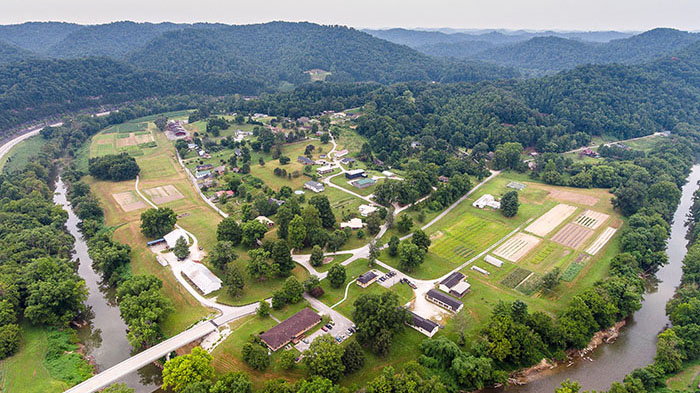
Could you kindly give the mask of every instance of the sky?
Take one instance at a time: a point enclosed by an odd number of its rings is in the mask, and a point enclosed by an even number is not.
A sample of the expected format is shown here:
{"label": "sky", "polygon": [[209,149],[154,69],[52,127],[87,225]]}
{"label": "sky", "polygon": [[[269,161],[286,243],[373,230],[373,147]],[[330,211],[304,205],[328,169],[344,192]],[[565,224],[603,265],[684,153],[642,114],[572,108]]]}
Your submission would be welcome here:
{"label": "sky", "polygon": [[317,23],[346,25],[358,28],[386,28],[390,27],[423,28],[440,28],[447,27],[467,29],[501,28],[505,29],[602,30],[640,31],[658,27],[670,27],[686,30],[700,30],[700,0],[390,0],[362,0],[342,1],[326,0],[73,0],[0,0],[0,24],[11,24],[29,21],[64,21],[85,24],[97,24],[123,20],[158,22],[217,22],[231,24],[250,24],[276,20],[295,21],[308,21]]}

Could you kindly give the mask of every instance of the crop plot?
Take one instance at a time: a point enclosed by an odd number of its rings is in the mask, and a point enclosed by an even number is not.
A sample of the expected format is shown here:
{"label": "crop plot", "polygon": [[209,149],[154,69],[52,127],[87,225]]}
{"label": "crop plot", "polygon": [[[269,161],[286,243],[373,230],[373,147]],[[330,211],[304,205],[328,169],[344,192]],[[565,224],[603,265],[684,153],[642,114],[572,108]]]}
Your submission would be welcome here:
{"label": "crop plot", "polygon": [[583,253],[581,253],[576,259],[576,260],[572,262],[562,274],[561,279],[566,282],[572,282],[580,272],[585,266],[586,263],[591,257]]}
{"label": "crop plot", "polygon": [[126,192],[112,194],[112,196],[116,201],[124,212],[128,212],[140,209],[142,209],[147,207],[144,201],[133,191],[128,191]]}
{"label": "crop plot", "polygon": [[542,285],[542,276],[536,273],[532,273],[519,284],[515,289],[520,292],[526,295],[530,295],[536,292]]}
{"label": "crop plot", "polygon": [[552,255],[552,253],[559,247],[549,243],[544,246],[545,247],[538,251],[530,261],[530,262],[534,264],[538,264],[540,263]]}
{"label": "crop plot", "polygon": [[542,240],[534,236],[520,232],[519,232],[499,247],[492,253],[495,255],[504,258],[512,262],[516,262],[526,255],[530,251]]}
{"label": "crop plot", "polygon": [[585,227],[592,229],[596,229],[606,221],[609,217],[609,215],[591,210],[587,210],[577,217],[574,222]]}
{"label": "crop plot", "polygon": [[576,249],[580,247],[593,233],[593,231],[584,227],[572,223],[568,223],[558,232],[551,238],[551,240],[568,247]]}
{"label": "crop plot", "polygon": [[599,198],[591,196],[573,192],[561,190],[553,189],[549,191],[549,196],[554,199],[562,201],[580,204],[588,206],[594,206],[599,202]]}
{"label": "crop plot", "polygon": [[146,144],[154,141],[153,136],[148,132],[140,132],[138,133],[130,133],[126,134],[122,133],[118,134],[118,137],[116,141],[117,148],[121,148],[143,144]]}
{"label": "crop plot", "polygon": [[512,289],[516,288],[519,284],[533,273],[529,270],[518,267],[505,277],[501,282],[501,284],[507,287]]}
{"label": "crop plot", "polygon": [[595,240],[585,251],[587,254],[594,255],[603,248],[616,232],[617,230],[616,228],[608,227],[603,230],[603,231]]}
{"label": "crop plot", "polygon": [[184,197],[173,185],[168,185],[144,190],[146,194],[154,203],[158,205],[169,202],[181,199]]}
{"label": "crop plot", "polygon": [[443,258],[448,259],[458,258],[462,260],[465,260],[476,251],[483,249],[494,242],[505,234],[507,229],[497,223],[471,216],[467,216],[454,225],[448,228],[444,228],[440,231],[435,233],[431,237],[433,241],[430,251]]}
{"label": "crop plot", "polygon": [[553,230],[575,212],[577,207],[564,204],[558,204],[531,223],[525,230],[536,235],[543,237]]}

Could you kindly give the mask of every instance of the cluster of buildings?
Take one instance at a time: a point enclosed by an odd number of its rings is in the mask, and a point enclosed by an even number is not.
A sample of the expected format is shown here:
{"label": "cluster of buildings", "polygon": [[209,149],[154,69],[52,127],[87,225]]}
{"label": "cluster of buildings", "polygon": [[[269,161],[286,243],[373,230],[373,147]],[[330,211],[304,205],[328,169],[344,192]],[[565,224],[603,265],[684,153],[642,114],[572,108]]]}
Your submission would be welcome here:
{"label": "cluster of buildings", "polygon": [[494,209],[500,209],[501,203],[495,199],[494,195],[489,194],[485,194],[477,199],[473,204],[473,206],[482,209],[488,206]]}
{"label": "cluster of buildings", "polygon": [[165,134],[168,139],[173,140],[185,139],[189,138],[189,132],[185,129],[182,121],[178,120],[169,121],[166,127]]}

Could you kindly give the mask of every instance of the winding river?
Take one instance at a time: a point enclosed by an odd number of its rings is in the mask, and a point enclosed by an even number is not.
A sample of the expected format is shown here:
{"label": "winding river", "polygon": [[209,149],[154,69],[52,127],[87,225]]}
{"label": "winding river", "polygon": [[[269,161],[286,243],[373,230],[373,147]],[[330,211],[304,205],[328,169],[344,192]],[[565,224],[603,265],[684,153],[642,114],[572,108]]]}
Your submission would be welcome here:
{"label": "winding river", "polygon": [[700,165],[694,165],[682,190],[681,201],[674,215],[666,251],[669,262],[658,271],[655,279],[649,281],[642,306],[628,321],[627,325],[621,329],[619,338],[613,343],[601,345],[589,355],[591,360],[579,360],[569,367],[560,366],[527,385],[506,388],[507,392],[530,393],[550,393],[564,381],[568,379],[579,381],[584,390],[607,390],[614,381],[620,381],[633,370],[652,363],[656,350],[656,336],[669,322],[665,312],[665,304],[673,296],[682,276],[682,261],[687,251],[687,233],[686,220],[692,206],[694,193],[700,180]]}
{"label": "winding river", "polygon": [[[92,267],[92,261],[88,254],[88,248],[86,243],[78,229],[79,219],[75,214],[67,200],[66,187],[60,176],[57,181],[53,201],[60,206],[69,214],[66,226],[69,232],[75,239],[73,260],[77,261],[79,275],[85,280],[89,293],[86,304],[91,311],[86,325],[78,330],[80,341],[85,347],[86,353],[97,367],[98,373],[132,356],[132,348],[127,339],[127,326],[121,318],[118,306],[114,300],[114,291],[107,287],[101,285],[101,277]],[[136,393],[148,393],[158,389],[160,382],[160,371],[154,366],[147,366],[140,370],[124,377],[115,383],[124,383],[135,389]]]}

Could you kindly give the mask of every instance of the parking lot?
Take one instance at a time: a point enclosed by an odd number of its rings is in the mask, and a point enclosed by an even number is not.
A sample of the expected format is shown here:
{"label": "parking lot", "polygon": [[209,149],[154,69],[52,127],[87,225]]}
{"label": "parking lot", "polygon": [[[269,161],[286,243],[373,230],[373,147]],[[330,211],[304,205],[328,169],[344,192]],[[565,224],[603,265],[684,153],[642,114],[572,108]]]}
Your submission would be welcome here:
{"label": "parking lot", "polygon": [[319,329],[307,337],[297,343],[294,347],[299,351],[303,353],[310,345],[314,339],[324,334],[330,334],[334,337],[337,337],[343,334],[347,340],[348,336],[347,330],[355,325],[353,322],[338,312],[330,308],[320,301],[310,296],[304,296],[313,308],[323,315],[330,317],[334,324],[330,330],[326,331]]}
{"label": "parking lot", "polygon": [[394,284],[399,284],[408,285],[403,283],[406,280],[410,281],[408,277],[404,274],[399,271],[394,270],[390,270],[389,272],[381,276],[377,279],[377,283],[382,286],[386,288],[391,288]]}

